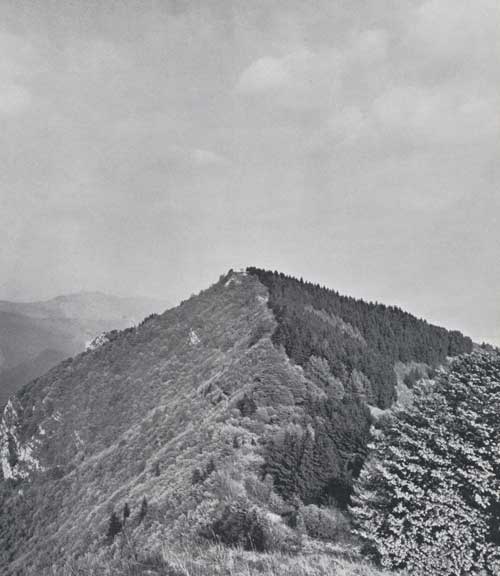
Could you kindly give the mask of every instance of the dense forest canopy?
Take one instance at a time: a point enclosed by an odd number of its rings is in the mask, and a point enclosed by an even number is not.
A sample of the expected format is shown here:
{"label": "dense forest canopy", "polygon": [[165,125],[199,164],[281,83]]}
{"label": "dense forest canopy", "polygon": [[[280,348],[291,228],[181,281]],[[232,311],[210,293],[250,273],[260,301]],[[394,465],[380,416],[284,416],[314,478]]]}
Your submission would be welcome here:
{"label": "dense forest canopy", "polygon": [[247,272],[257,276],[269,291],[269,304],[278,321],[278,327],[273,337],[274,342],[284,346],[288,355],[298,364],[305,366],[313,355],[327,360],[333,374],[349,384],[358,371],[368,378],[364,392],[368,402],[386,409],[394,401],[396,378],[393,368],[396,361],[406,362],[415,361],[434,366],[444,362],[447,356],[455,356],[472,351],[472,340],[457,331],[449,331],[417,318],[397,307],[368,302],[339,294],[333,290],[279,273],[251,267]]}
{"label": "dense forest canopy", "polygon": [[[305,400],[298,428],[289,430],[284,436],[270,440],[266,446],[264,472],[272,475],[277,491],[285,498],[297,497],[306,504],[324,504],[333,499],[343,509],[349,504],[353,484],[366,458],[372,419],[367,405],[387,409],[396,399],[395,362],[419,362],[433,367],[445,362],[448,357],[472,351],[472,341],[458,332],[451,332],[418,319],[398,308],[370,303],[341,295],[335,291],[278,273],[249,267],[246,272],[255,276],[266,286],[269,296],[268,303],[278,324],[271,338],[275,345],[283,346],[288,356],[304,369],[304,373],[323,393]],[[408,376],[417,378],[411,371]]]}

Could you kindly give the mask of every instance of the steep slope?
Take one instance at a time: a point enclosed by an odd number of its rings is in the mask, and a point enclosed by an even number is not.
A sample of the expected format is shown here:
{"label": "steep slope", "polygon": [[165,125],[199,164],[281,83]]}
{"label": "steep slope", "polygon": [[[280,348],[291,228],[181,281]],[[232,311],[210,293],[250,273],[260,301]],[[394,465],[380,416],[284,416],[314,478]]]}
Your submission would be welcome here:
{"label": "steep slope", "polygon": [[[205,471],[211,458],[223,470],[259,464],[254,454],[260,422],[247,418],[246,426],[242,426],[241,405],[246,390],[257,404],[273,406],[274,421],[284,420],[306,392],[307,385],[299,370],[291,365],[284,353],[275,349],[270,340],[275,324],[266,304],[266,291],[254,278],[236,275],[228,287],[222,282],[171,311],[151,318],[136,329],[128,329],[100,348],[65,362],[23,390],[19,397],[6,406],[1,432],[2,471],[10,486],[2,506],[2,548],[11,573],[23,573],[32,562],[39,570],[102,539],[106,531],[110,507],[121,508],[126,500],[134,507],[146,495],[150,512],[164,519],[163,531],[185,532],[189,524],[187,516],[211,501],[192,479],[195,468]],[[14,480],[30,477],[30,482],[23,481],[21,495]],[[21,512],[26,507],[38,510],[35,518]],[[236,441],[242,448],[232,448]]]}
{"label": "steep slope", "polygon": [[[273,310],[273,293],[259,280],[261,273],[230,272],[214,286],[161,315],[153,315],[136,328],[111,333],[99,347],[67,360],[24,388],[6,407],[0,427],[0,453],[2,473],[0,512],[0,568],[7,574],[42,574],[83,553],[97,554],[121,524],[110,522],[110,512],[131,508],[126,537],[139,551],[159,549],[163,542],[215,536],[223,542],[265,550],[271,535],[289,549],[295,545],[298,504],[326,503],[333,498],[342,506],[348,501],[352,477],[357,475],[365,457],[371,419],[365,392],[348,383],[373,385],[357,364],[347,374],[337,372],[322,348],[314,346],[309,357],[296,358],[278,339],[285,315]],[[326,312],[307,301],[305,311],[350,339],[367,342],[360,329],[340,317],[325,317]]]}
{"label": "steep slope", "polygon": [[165,308],[164,303],[146,299],[114,297],[98,293],[82,293],[56,297],[49,301],[25,303],[0,301],[0,410],[4,407],[7,397],[31,379],[40,375],[61,360],[84,350],[87,342],[102,332],[114,329],[123,329],[139,321],[146,315]]}

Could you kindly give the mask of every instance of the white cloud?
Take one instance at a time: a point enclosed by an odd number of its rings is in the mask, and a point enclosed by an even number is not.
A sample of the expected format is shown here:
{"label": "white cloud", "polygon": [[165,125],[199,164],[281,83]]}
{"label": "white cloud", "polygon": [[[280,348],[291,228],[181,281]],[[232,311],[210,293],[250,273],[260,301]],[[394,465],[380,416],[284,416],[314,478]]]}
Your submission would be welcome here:
{"label": "white cloud", "polygon": [[264,102],[268,98],[277,108],[301,110],[322,109],[331,105],[335,99],[340,87],[341,77],[341,59],[336,50],[330,49],[316,52],[304,47],[300,47],[287,53],[280,58],[268,57],[258,59],[242,72],[236,85],[235,92],[241,94],[260,96]]}
{"label": "white cloud", "polygon": [[334,109],[326,120],[327,132],[327,140],[333,145],[351,146],[368,151],[372,154],[393,155],[401,156],[423,151],[447,154],[484,146],[485,150],[492,149],[500,137],[500,102],[489,94],[481,95],[459,90],[454,86],[390,85],[371,100],[361,105],[343,103]]}
{"label": "white cloud", "polygon": [[274,107],[299,110],[322,110],[329,118],[352,87],[353,79],[358,83],[360,76],[365,83],[374,75],[380,77],[389,53],[390,39],[388,32],[380,28],[365,28],[352,31],[341,45],[323,45],[315,48],[305,45],[300,45],[288,50],[280,57],[262,57],[250,64],[240,75],[235,88],[237,94],[249,94],[261,97],[263,102],[270,98]]}
{"label": "white cloud", "polygon": [[[480,144],[491,146],[493,139],[500,137],[500,92],[500,4],[495,0],[481,0],[471,3],[466,0],[427,0],[400,7],[395,16],[379,13],[380,26],[355,26],[337,41],[288,49],[282,56],[259,58],[242,72],[236,87],[236,93],[257,95],[256,103],[270,104],[264,111],[283,109],[300,113],[304,110],[313,111],[303,128],[315,131],[319,139],[326,137],[330,142],[374,148],[389,153],[407,154],[426,147],[437,147],[460,150]],[[303,142],[319,142],[309,133]]]}
{"label": "white cloud", "polygon": [[253,94],[264,93],[283,86],[290,80],[290,72],[287,65],[286,59],[282,59],[269,57],[259,58],[246,69],[241,74],[236,87],[236,92]]}
{"label": "white cloud", "polygon": [[212,151],[204,149],[194,149],[191,153],[191,157],[194,163],[199,166],[222,166],[228,164],[228,159],[225,157]]}

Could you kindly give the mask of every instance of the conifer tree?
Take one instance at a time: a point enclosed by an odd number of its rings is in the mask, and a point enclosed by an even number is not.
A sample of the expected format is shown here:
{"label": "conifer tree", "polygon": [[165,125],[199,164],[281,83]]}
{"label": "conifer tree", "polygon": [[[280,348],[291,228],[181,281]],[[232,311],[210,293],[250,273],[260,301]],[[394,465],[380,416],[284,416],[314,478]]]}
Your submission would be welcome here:
{"label": "conifer tree", "polygon": [[414,406],[397,411],[386,423],[375,438],[371,458],[361,474],[352,509],[358,533],[383,566],[406,570],[416,576],[432,575],[439,576],[486,574],[500,574],[499,522],[500,486],[500,369],[500,354],[475,353],[456,360],[449,374],[441,374],[434,385],[418,385]]}
{"label": "conifer tree", "polygon": [[130,515],[130,509],[128,504],[127,501],[124,505],[123,512],[123,521],[124,525],[126,521],[129,517]]}
{"label": "conifer tree", "polygon": [[122,528],[122,523],[118,517],[118,515],[113,511],[110,517],[108,527],[107,538],[109,543],[113,542],[116,535],[121,532]]}
{"label": "conifer tree", "polygon": [[146,497],[144,496],[142,500],[139,515],[139,523],[143,521],[147,514],[148,508],[148,503]]}

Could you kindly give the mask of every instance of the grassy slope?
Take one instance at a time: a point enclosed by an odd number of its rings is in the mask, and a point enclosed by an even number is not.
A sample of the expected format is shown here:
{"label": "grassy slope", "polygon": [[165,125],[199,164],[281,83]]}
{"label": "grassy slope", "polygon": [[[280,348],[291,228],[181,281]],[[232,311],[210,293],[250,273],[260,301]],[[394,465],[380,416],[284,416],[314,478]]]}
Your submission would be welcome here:
{"label": "grassy slope", "polygon": [[259,553],[237,549],[230,549],[223,546],[197,546],[171,548],[164,546],[156,554],[146,558],[135,559],[130,550],[123,550],[112,559],[107,556],[90,554],[53,571],[53,576],[147,576],[315,576],[388,576],[387,572],[378,570],[370,564],[336,557],[326,552],[316,552],[291,555],[277,552],[273,553]]}

